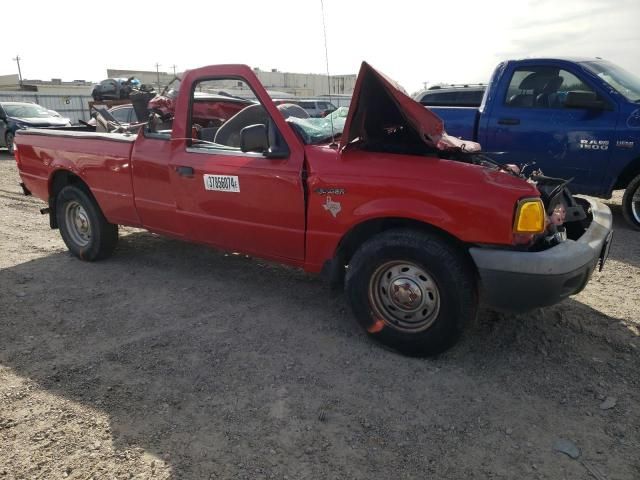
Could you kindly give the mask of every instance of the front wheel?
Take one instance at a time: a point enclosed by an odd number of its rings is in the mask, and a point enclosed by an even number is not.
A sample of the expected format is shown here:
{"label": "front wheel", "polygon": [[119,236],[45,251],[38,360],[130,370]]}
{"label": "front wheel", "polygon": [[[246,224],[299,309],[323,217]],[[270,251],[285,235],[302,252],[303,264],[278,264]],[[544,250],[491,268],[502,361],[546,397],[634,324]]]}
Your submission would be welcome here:
{"label": "front wheel", "polygon": [[453,345],[459,337],[465,324],[475,318],[478,302],[474,275],[467,260],[453,245],[436,235],[408,230],[391,230],[380,234],[365,243],[356,253],[349,264],[345,285],[347,296],[357,320],[375,340],[401,353],[412,356],[426,356],[438,354]]}
{"label": "front wheel", "polygon": [[79,186],[69,185],[60,190],[56,199],[56,216],[61,235],[70,252],[82,260],[91,261],[102,259],[111,255],[117,243],[118,237],[118,226],[108,222],[97,204],[87,190]]}
{"label": "front wheel", "polygon": [[7,148],[9,154],[12,155],[14,154],[14,135],[12,132],[8,132],[5,137],[5,140]]}
{"label": "front wheel", "polygon": [[628,223],[636,229],[640,230],[640,175],[638,175],[629,183],[625,191],[622,202],[623,215]]}

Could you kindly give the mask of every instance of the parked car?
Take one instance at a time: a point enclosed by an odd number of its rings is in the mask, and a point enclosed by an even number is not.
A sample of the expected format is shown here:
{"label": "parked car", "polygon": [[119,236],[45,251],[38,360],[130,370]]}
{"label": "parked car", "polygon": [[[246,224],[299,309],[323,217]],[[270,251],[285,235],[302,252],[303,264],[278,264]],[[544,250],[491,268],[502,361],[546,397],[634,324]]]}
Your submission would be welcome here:
{"label": "parked car", "polygon": [[299,100],[296,99],[294,103],[298,104],[301,107],[307,111],[311,117],[319,118],[323,117],[336,110],[336,107],[331,102],[323,100],[305,100],[307,99]]}
{"label": "parked car", "polygon": [[502,163],[534,163],[548,175],[571,179],[571,191],[610,199],[613,190],[626,189],[623,199],[623,212],[630,225],[640,230],[640,78],[607,61],[599,59],[548,59],[511,60],[498,65],[486,90],[482,108],[434,107],[433,111],[444,120],[450,134],[479,141],[487,152],[503,152],[499,158]]}
{"label": "parked car", "polygon": [[452,85],[450,86],[434,86],[420,92],[413,96],[415,100],[426,106],[449,106],[472,107],[479,107],[486,89],[486,85]]}
{"label": "parked car", "polygon": [[[524,311],[557,302],[583,289],[597,265],[603,266],[611,240],[612,222],[609,207],[594,199],[572,197],[564,181],[538,173],[526,176],[481,154],[479,144],[447,135],[439,118],[404,93],[369,65],[363,62],[346,120],[309,118],[294,105],[276,107],[250,67],[239,65],[208,66],[187,72],[177,95],[171,129],[158,129],[152,120],[136,133],[97,133],[86,125],[73,132],[38,129],[18,131],[15,156],[25,195],[32,193],[48,203],[49,220],[74,256],[89,262],[111,256],[118,242],[118,225],[135,226],[166,235],[304,268],[308,272],[324,274],[334,285],[344,285],[346,296],[359,323],[374,339],[407,355],[432,355],[451,347],[482,301],[504,311]],[[212,82],[245,82],[258,100],[220,122],[211,141],[200,138],[203,126],[192,114],[200,99],[193,93],[207,89]]]}
{"label": "parked car", "polygon": [[71,124],[69,119],[63,117],[55,111],[49,110],[35,103],[13,102],[0,102],[0,146],[6,147],[11,155],[13,151],[14,137],[17,130],[35,127],[53,127],[68,126]]}

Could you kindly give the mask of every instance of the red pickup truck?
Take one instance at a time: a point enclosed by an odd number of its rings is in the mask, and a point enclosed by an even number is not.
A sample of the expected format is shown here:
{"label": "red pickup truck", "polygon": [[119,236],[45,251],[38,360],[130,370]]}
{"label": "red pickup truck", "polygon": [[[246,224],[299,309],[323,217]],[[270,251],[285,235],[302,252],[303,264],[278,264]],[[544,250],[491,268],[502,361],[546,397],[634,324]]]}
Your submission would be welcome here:
{"label": "red pickup truck", "polygon": [[[34,194],[48,203],[51,228],[58,228],[69,250],[80,259],[91,261],[106,258],[116,249],[119,225],[130,225],[174,237],[277,261],[326,275],[333,285],[343,285],[357,320],[373,338],[407,355],[432,355],[452,346],[466,323],[473,319],[480,301],[503,311],[519,312],[555,303],[582,290],[599,262],[603,265],[611,241],[612,225],[610,209],[595,200],[571,196],[564,181],[535,172],[528,176],[515,167],[502,165],[480,151],[477,144],[448,136],[440,119],[404,93],[399,86],[363,62],[347,118],[313,119],[295,105],[275,105],[250,68],[239,65],[210,66],[189,71],[177,87],[174,118],[154,118],[134,133],[118,127],[119,133],[102,132],[91,126],[18,131],[15,155],[25,194]],[[219,107],[220,118],[202,120],[193,115],[195,103],[206,97],[220,102],[251,90],[255,99],[237,112]]]}

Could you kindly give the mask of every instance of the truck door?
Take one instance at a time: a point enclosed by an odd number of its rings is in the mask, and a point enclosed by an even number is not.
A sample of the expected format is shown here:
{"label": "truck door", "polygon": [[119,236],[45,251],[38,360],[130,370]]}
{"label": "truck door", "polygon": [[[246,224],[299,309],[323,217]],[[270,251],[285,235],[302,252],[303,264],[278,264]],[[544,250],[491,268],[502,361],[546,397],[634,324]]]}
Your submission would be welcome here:
{"label": "truck door", "polygon": [[[288,144],[281,132],[289,128],[272,102],[269,107],[271,114],[262,102],[250,98],[252,91],[246,82],[236,77],[197,81],[192,92],[187,117],[184,139],[174,138],[169,170],[177,211],[181,218],[188,238],[227,249],[260,256],[297,262],[304,259],[305,205],[303,182],[301,176],[304,156],[302,144],[292,145],[291,138],[297,140],[290,129]],[[260,152],[254,142],[264,137],[265,129],[272,152]],[[254,148],[241,150],[242,140],[248,136],[253,138]],[[271,102],[262,89],[267,101]]]}
{"label": "truck door", "polygon": [[[490,114],[485,124],[481,126],[480,141],[485,151],[504,152],[500,160],[505,163],[521,164],[534,161],[546,175],[564,178],[575,178],[569,187],[577,193],[598,193],[603,176],[607,168],[615,141],[617,117],[616,107],[614,103],[598,94],[595,88],[580,76],[580,72],[547,64],[518,66],[504,75]],[[568,92],[590,92],[603,102],[604,108],[571,108],[564,105]]]}

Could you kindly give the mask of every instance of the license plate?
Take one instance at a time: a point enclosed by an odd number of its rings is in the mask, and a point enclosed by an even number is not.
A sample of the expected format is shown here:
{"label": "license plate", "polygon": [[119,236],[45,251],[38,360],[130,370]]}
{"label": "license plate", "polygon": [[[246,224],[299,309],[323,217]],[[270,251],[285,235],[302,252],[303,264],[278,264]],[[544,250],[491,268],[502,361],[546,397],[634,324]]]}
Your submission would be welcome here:
{"label": "license plate", "polygon": [[600,255],[599,266],[599,271],[603,271],[604,265],[609,255],[611,245],[612,241],[613,231],[611,231],[608,235],[603,245],[603,247]]}
{"label": "license plate", "polygon": [[229,192],[239,193],[240,189],[238,176],[220,175],[216,175],[204,174],[204,184],[206,190],[214,191]]}

